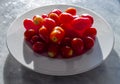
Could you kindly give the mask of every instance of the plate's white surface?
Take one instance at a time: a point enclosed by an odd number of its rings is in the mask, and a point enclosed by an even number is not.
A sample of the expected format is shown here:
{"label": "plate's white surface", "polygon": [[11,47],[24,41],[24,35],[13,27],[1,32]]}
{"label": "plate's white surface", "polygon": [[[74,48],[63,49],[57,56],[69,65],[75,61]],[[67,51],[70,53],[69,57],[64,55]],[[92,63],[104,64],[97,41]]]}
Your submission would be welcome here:
{"label": "plate's white surface", "polygon": [[[25,66],[37,72],[52,75],[71,75],[80,73],[85,72],[94,68],[100,64],[103,60],[105,60],[111,51],[113,46],[114,40],[113,33],[110,27],[106,21],[98,15],[92,11],[89,10],[81,7],[78,7],[70,5],[52,5],[48,6],[45,6],[37,8],[33,10],[27,12],[15,20],[9,29],[7,35],[7,45],[10,52],[17,61],[18,61]],[[58,8],[62,10],[63,12],[66,8],[71,7],[71,6],[76,8],[77,10],[77,14],[87,13],[92,15],[93,16],[95,21],[93,27],[97,28],[98,33],[97,34],[97,38],[94,47],[89,51],[81,56],[76,57],[71,59],[54,59],[42,56],[34,56],[39,54],[34,53],[31,49],[24,41],[24,32],[25,30],[23,26],[23,20],[26,18],[31,18],[35,15],[40,14],[47,13],[56,8]]]}

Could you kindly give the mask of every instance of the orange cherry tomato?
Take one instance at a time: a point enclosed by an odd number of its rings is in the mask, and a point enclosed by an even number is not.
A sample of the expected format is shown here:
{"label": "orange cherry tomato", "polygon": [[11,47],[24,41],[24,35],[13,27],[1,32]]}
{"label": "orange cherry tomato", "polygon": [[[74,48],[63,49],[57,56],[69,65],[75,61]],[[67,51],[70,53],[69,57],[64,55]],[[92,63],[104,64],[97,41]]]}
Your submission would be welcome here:
{"label": "orange cherry tomato", "polygon": [[39,35],[47,44],[49,41],[49,32],[47,28],[43,26],[39,29]]}
{"label": "orange cherry tomato", "polygon": [[58,28],[54,28],[54,29],[50,34],[50,40],[55,43],[58,43],[59,44],[64,37],[65,35],[65,31],[60,27],[56,27]]}
{"label": "orange cherry tomato", "polygon": [[70,8],[67,8],[65,12],[69,13],[73,15],[76,15],[76,8],[72,7],[68,7]]}
{"label": "orange cherry tomato", "polygon": [[56,13],[52,13],[52,12],[47,16],[52,19],[56,22],[57,27],[58,26],[60,25],[59,17]]}

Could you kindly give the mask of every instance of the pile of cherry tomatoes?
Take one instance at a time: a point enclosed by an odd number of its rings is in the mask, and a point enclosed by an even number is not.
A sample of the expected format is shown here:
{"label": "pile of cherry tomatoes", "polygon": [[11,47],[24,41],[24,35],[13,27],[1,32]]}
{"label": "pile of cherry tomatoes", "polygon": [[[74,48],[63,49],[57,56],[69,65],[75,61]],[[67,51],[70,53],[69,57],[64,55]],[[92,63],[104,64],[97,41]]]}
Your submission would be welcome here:
{"label": "pile of cherry tomatoes", "polygon": [[24,19],[23,24],[25,29],[24,36],[25,40],[29,42],[31,44],[33,51],[39,53],[39,54],[43,53],[47,53],[48,58],[49,57],[56,58],[69,58],[77,56],[79,56],[89,50],[94,46],[95,39],[97,32],[96,28],[93,28],[92,26],[94,22],[93,18],[92,16],[88,14],[84,14],[78,15],[75,13],[77,12],[76,8],[70,7],[63,11],[63,12],[59,9],[55,9],[48,13],[49,14],[36,15],[31,19],[28,18]]}

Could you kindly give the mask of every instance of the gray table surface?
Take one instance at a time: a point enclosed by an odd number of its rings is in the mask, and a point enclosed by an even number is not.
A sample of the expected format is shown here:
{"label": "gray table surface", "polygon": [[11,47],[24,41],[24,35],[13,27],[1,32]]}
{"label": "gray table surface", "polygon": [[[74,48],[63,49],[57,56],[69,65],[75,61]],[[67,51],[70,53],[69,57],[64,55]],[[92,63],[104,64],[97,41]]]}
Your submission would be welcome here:
{"label": "gray table surface", "polygon": [[[119,84],[120,82],[120,0],[0,0],[0,84]],[[10,25],[15,19],[17,17],[20,15],[24,12],[40,6],[52,4],[61,4],[59,3],[66,4],[71,4],[88,8],[96,12],[106,19],[111,26],[113,30],[115,37],[115,42],[114,47],[108,58],[99,66],[96,68],[90,71],[84,73],[71,76],[53,76],[36,73],[26,68],[20,64],[12,57],[8,51],[6,44],[6,34],[8,29]]]}

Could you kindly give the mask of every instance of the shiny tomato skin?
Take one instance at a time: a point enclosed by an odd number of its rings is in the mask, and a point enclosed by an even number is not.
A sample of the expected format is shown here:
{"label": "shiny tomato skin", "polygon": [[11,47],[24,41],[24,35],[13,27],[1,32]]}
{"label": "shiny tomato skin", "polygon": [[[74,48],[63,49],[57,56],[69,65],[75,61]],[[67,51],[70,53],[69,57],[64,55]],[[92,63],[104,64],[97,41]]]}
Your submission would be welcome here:
{"label": "shiny tomato skin", "polygon": [[50,40],[54,43],[59,44],[64,37],[65,34],[63,34],[65,33],[60,31],[60,30],[53,30],[50,34]]}
{"label": "shiny tomato skin", "polygon": [[83,17],[88,18],[91,20],[91,24],[95,23],[94,22],[94,21],[93,17],[89,14],[83,14],[79,17]]}
{"label": "shiny tomato skin", "polygon": [[57,45],[53,44],[51,44],[50,46],[49,44],[48,51],[48,57],[54,58],[57,57],[59,49]]}
{"label": "shiny tomato skin", "polygon": [[91,37],[88,36],[84,38],[85,49],[87,50],[91,49],[94,45],[94,39]]}
{"label": "shiny tomato skin", "polygon": [[75,9],[77,8],[71,7],[70,7],[66,9],[65,12],[70,13],[72,15],[76,15],[77,10]]}
{"label": "shiny tomato skin", "polygon": [[71,42],[71,45],[76,55],[81,55],[79,54],[83,53],[84,47],[84,43],[82,39],[80,38],[73,38]]}
{"label": "shiny tomato skin", "polygon": [[49,15],[45,14],[40,15],[43,17],[41,18],[48,18],[48,16]]}
{"label": "shiny tomato skin", "polygon": [[43,23],[43,19],[40,15],[36,15],[33,17],[33,21],[35,25],[39,25],[41,27]]}
{"label": "shiny tomato skin", "polygon": [[62,52],[61,56],[62,54],[62,58],[68,58],[73,57],[73,49],[69,46],[63,46],[61,49],[61,54]]}
{"label": "shiny tomato skin", "polygon": [[91,28],[87,29],[83,34],[83,37],[89,36],[93,38],[95,38],[97,34],[97,32],[96,28]]}
{"label": "shiny tomato skin", "polygon": [[60,26],[64,29],[65,33],[65,36],[71,38],[77,37],[81,37],[81,34],[77,31],[79,30],[74,29],[71,24],[63,24]]}
{"label": "shiny tomato skin", "polygon": [[34,35],[33,37],[32,35],[31,42],[33,44],[38,41],[42,41],[40,42],[44,41],[38,36],[40,35]]}
{"label": "shiny tomato skin", "polygon": [[32,19],[26,18],[25,20],[24,18],[23,24],[26,30],[29,29],[33,29],[34,28],[34,24]]}
{"label": "shiny tomato skin", "polygon": [[47,43],[49,43],[49,31],[46,27],[42,26],[39,30],[39,36]]}
{"label": "shiny tomato skin", "polygon": [[54,20],[57,26],[61,25],[60,24],[59,17],[56,13],[52,13],[52,12],[47,16],[50,18]]}
{"label": "shiny tomato skin", "polygon": [[84,30],[91,27],[92,25],[90,19],[81,17],[77,17],[79,18],[75,18],[72,22],[72,26],[76,29],[80,30]]}
{"label": "shiny tomato skin", "polygon": [[43,22],[43,24],[47,29],[48,27],[49,32],[53,31],[52,30],[56,25],[55,21],[53,19],[49,18],[45,18]]}
{"label": "shiny tomato skin", "polygon": [[32,47],[33,51],[39,53],[43,53],[45,50],[45,44],[42,42],[38,42],[40,41],[36,42],[32,45]]}
{"label": "shiny tomato skin", "polygon": [[64,12],[60,14],[59,19],[62,24],[69,24],[67,23],[71,24],[69,23],[74,19],[72,15],[68,13],[64,13]]}
{"label": "shiny tomato skin", "polygon": [[60,9],[55,9],[50,12],[55,13],[59,16],[62,12]]}
{"label": "shiny tomato skin", "polygon": [[30,39],[31,41],[32,36],[34,36],[36,34],[34,29],[27,29],[24,33],[24,38],[29,41]]}

